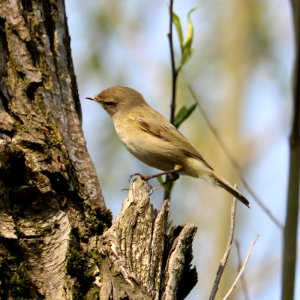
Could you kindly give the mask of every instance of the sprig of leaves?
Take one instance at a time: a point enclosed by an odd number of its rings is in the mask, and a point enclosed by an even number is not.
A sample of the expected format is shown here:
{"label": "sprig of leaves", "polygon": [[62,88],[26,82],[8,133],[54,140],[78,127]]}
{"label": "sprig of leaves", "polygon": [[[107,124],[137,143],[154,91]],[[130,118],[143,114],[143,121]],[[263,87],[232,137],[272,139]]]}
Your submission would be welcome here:
{"label": "sprig of leaves", "polygon": [[[175,26],[180,46],[181,52],[181,56],[180,63],[176,70],[177,73],[179,73],[181,69],[188,61],[191,58],[193,50],[192,48],[194,33],[194,27],[191,18],[191,14],[197,9],[193,8],[188,13],[187,18],[188,22],[188,26],[187,31],[185,37],[184,37],[180,18],[176,13],[172,11],[172,21]],[[189,107],[185,106],[187,105],[182,106],[176,115],[173,124],[177,128],[189,117],[196,108],[197,104],[194,104]]]}

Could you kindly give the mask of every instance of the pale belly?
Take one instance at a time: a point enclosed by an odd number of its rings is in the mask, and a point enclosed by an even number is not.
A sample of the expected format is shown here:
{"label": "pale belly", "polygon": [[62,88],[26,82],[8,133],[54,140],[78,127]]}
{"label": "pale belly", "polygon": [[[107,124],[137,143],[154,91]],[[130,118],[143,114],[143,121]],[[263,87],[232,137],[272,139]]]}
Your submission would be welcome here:
{"label": "pale belly", "polygon": [[173,147],[166,145],[166,142],[162,143],[158,142],[155,139],[154,141],[150,139],[144,140],[138,139],[140,138],[130,140],[129,142],[123,142],[127,149],[137,158],[146,164],[150,166],[158,169],[167,171],[168,170],[172,170],[178,162],[175,158],[174,151]]}
{"label": "pale belly", "polygon": [[176,148],[168,142],[160,139],[158,137],[152,136],[142,131],[135,128],[131,130],[133,128],[127,128],[131,133],[128,136],[128,131],[125,132],[126,128],[125,129],[123,126],[121,130],[116,130],[119,137],[128,150],[137,158],[141,161],[150,166],[165,171],[174,169],[175,165],[179,165],[181,158],[181,152],[180,154],[177,148]]}

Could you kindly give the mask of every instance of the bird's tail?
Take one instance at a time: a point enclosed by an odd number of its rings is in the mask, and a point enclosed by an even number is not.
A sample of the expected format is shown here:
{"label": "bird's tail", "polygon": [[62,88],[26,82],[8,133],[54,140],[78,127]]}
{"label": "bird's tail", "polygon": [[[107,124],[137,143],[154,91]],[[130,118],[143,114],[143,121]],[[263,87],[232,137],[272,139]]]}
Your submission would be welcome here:
{"label": "bird's tail", "polygon": [[225,180],[212,173],[211,175],[210,173],[211,183],[212,181],[213,185],[218,186],[224,189],[232,195],[239,200],[248,207],[250,208],[249,203],[249,201],[237,190],[233,187]]}

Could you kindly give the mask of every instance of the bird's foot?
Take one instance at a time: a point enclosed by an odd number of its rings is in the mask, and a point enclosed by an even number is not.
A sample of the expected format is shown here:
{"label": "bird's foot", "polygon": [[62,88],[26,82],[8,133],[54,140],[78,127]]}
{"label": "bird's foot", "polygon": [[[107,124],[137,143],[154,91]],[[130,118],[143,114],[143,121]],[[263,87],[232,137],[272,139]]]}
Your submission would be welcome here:
{"label": "bird's foot", "polygon": [[147,193],[148,191],[149,195],[151,195],[153,191],[153,187],[152,186],[149,182],[150,179],[152,179],[152,176],[146,176],[142,174],[138,173],[133,173],[135,174],[130,175],[129,179],[129,183],[131,180],[131,178],[133,183],[137,178],[138,177],[140,177],[146,185]]}
{"label": "bird's foot", "polygon": [[152,176],[146,176],[140,173],[135,173],[131,175],[130,174],[129,181],[133,178],[134,178],[133,181],[137,179],[134,177],[139,177],[144,181],[146,182],[153,178]]}
{"label": "bird's foot", "polygon": [[168,183],[170,181],[174,181],[178,179],[179,177],[179,170],[177,169],[174,169],[170,170],[158,173],[153,175],[147,176],[144,175],[139,173],[135,173],[130,176],[130,180],[133,177],[137,176],[141,177],[142,180],[146,182],[150,180],[151,179],[159,177],[165,175],[169,175],[169,178],[167,182],[165,183]]}
{"label": "bird's foot", "polygon": [[153,187],[150,187],[152,188],[148,190],[149,195],[151,195],[153,192],[154,191],[159,188],[163,186],[163,184],[158,184]]}
{"label": "bird's foot", "polygon": [[[171,171],[162,172],[160,173],[148,176],[146,176],[140,173],[135,173],[131,175],[130,174],[129,183],[133,177],[133,180],[131,181],[134,181],[139,177],[144,181],[147,187],[147,191],[149,194],[150,195],[157,189],[161,187],[163,187],[169,183],[175,181],[179,178],[179,173],[175,172],[175,170],[171,170]],[[157,185],[153,187],[152,186],[149,182],[149,180],[165,175],[166,174],[168,174],[168,178],[167,181],[160,183]]]}

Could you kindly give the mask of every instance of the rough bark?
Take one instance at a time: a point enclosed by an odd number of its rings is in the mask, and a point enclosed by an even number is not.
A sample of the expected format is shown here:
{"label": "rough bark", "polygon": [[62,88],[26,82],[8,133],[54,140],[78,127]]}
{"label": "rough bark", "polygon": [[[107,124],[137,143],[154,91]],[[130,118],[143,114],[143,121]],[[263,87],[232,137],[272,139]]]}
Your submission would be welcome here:
{"label": "rough bark", "polygon": [[125,299],[127,295],[131,299],[183,299],[197,282],[197,274],[195,268],[190,268],[192,257],[192,242],[197,228],[188,222],[184,227],[172,228],[168,234],[167,227],[169,208],[169,201],[165,201],[162,208],[159,212],[154,208],[150,202],[147,189],[139,178],[130,187],[128,196],[124,203],[121,211],[111,228],[104,233],[100,247],[103,257],[99,275],[101,279],[100,299]]}
{"label": "rough bark", "polygon": [[[49,299],[69,299],[74,281],[67,276],[67,254],[74,236],[74,243],[78,244],[83,238],[89,239],[91,235],[102,233],[104,228],[109,224],[110,216],[105,207],[94,169],[87,152],[81,128],[79,101],[71,57],[64,5],[62,1],[20,1],[6,0],[0,2],[0,68],[1,72],[0,85],[0,95],[1,101],[0,110],[0,180],[1,200],[0,204],[1,268],[1,277],[0,298],[33,297],[45,297]],[[95,211],[108,217],[99,219]]]}
{"label": "rough bark", "polygon": [[[126,295],[131,299],[152,298],[174,299],[187,293],[195,282],[195,270],[189,271],[191,256],[191,244],[195,229],[191,224],[173,231],[167,238],[166,231],[168,203],[159,214],[150,205],[146,190],[139,181],[134,184],[120,214],[113,226],[103,235],[104,231],[111,226],[111,215],[105,206],[94,168],[88,155],[81,127],[81,111],[72,61],[64,4],[62,0],[31,1],[27,0],[0,0],[0,195],[0,299],[100,299],[110,298],[119,299]],[[189,278],[186,274],[192,274],[192,285],[184,285],[182,278]]]}

